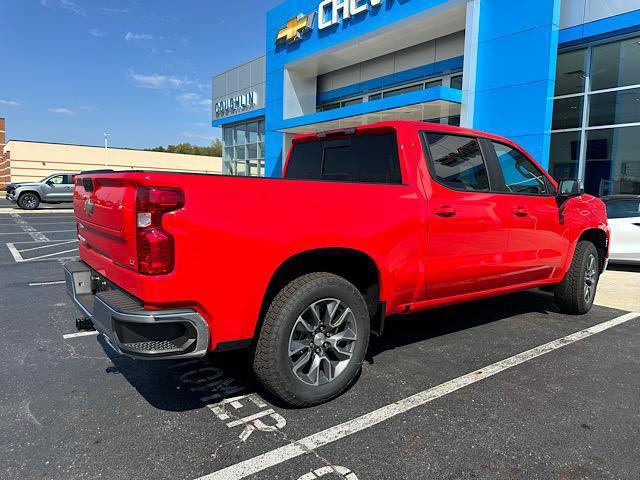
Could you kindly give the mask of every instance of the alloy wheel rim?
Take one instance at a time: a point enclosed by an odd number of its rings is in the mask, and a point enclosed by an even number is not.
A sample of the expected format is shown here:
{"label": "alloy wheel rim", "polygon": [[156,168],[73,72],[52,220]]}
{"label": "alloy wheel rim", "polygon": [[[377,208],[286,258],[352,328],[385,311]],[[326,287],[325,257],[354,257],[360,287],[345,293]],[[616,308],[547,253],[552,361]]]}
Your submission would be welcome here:
{"label": "alloy wheel rim", "polygon": [[32,208],[34,207],[36,202],[34,197],[30,196],[29,196],[25,199],[25,203],[28,208]]}
{"label": "alloy wheel rim", "polygon": [[338,299],[327,298],[315,302],[306,308],[298,317],[295,322],[289,339],[288,354],[292,371],[298,379],[308,385],[319,386],[332,382],[342,374],[350,363],[354,353],[357,340],[357,326],[355,316],[350,308]]}
{"label": "alloy wheel rim", "polygon": [[587,267],[585,273],[585,285],[584,298],[587,303],[589,303],[594,299],[597,280],[596,260],[594,255],[590,255],[587,262]]}

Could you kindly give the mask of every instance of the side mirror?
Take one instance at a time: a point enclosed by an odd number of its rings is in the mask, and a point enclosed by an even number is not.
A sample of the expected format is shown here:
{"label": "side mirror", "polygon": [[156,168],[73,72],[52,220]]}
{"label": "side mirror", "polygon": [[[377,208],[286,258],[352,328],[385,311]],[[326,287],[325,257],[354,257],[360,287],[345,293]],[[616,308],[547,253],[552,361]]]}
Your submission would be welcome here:
{"label": "side mirror", "polygon": [[582,195],[585,193],[584,186],[581,180],[573,179],[571,180],[564,180],[560,181],[558,191],[558,195],[561,197],[574,197]]}
{"label": "side mirror", "polygon": [[51,180],[47,180],[46,183],[47,185],[52,186],[54,185],[54,182]]}

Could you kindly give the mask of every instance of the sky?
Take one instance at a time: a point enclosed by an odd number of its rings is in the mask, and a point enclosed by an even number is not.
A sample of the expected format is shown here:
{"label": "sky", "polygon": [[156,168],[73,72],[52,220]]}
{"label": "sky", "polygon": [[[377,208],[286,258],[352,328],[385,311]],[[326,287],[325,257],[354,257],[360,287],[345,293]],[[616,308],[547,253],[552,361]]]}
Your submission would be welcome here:
{"label": "sky", "polygon": [[0,16],[3,20],[0,29],[0,117],[6,117],[7,139],[95,145],[104,144],[104,133],[108,131],[110,145],[114,147],[145,148],[184,142],[207,145],[220,136],[220,130],[211,127],[211,76],[264,54],[265,42],[266,12],[283,0],[1,0]]}

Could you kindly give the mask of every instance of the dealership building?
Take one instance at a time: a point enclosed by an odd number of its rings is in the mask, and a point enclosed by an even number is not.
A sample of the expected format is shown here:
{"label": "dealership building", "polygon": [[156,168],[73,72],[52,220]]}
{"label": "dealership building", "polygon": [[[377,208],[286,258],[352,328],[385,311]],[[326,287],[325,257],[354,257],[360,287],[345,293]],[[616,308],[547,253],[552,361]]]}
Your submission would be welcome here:
{"label": "dealership building", "polygon": [[582,178],[589,194],[640,193],[640,0],[287,0],[267,13],[265,55],[215,76],[212,81],[213,126],[222,128],[226,174],[279,176],[292,138],[296,133],[346,128],[383,120],[416,120],[469,127],[503,135],[521,144],[557,178]]}

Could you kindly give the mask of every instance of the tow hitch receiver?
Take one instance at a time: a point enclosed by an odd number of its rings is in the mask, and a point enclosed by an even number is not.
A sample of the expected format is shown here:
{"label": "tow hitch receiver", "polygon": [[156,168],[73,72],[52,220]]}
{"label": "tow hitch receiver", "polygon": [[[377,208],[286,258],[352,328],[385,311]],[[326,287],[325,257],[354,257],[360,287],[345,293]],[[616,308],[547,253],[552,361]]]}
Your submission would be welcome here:
{"label": "tow hitch receiver", "polygon": [[80,318],[76,318],[76,329],[79,331],[94,331],[96,330],[91,319],[88,317],[84,317]]}

